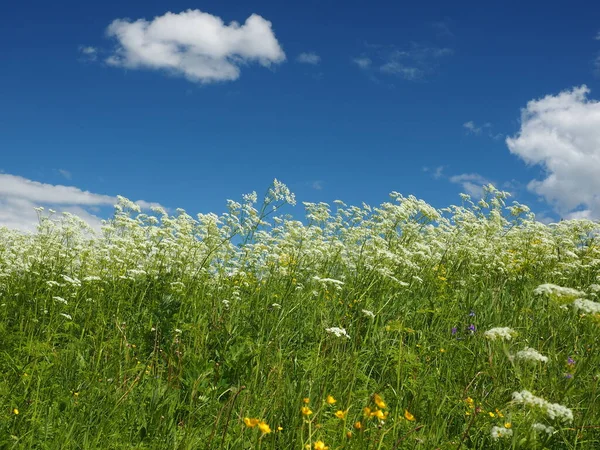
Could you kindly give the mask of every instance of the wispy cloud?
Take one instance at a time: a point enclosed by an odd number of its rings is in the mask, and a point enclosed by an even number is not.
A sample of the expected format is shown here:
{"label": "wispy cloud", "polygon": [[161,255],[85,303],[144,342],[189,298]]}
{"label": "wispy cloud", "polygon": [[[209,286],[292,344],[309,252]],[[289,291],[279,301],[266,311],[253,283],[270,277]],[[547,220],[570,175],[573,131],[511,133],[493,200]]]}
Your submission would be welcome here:
{"label": "wispy cloud", "polygon": [[[92,213],[94,208],[115,205],[118,201],[117,197],[84,191],[74,186],[55,185],[37,182],[23,177],[7,174],[0,174],[0,226],[5,226],[26,231],[33,231],[38,223],[38,218],[35,208],[41,206],[55,209],[59,212],[69,212],[77,215],[88,222],[91,226],[97,229],[100,227],[101,219]],[[147,208],[156,204],[141,200],[136,202],[140,207]]]}
{"label": "wispy cloud", "polygon": [[169,12],[150,21],[143,19],[132,21],[128,19],[116,19],[109,25],[106,34],[117,42],[115,51],[105,60],[108,65],[130,69],[159,70],[184,77],[193,82],[207,83],[236,80],[240,75],[240,68],[250,63],[257,63],[265,67],[285,62],[286,56],[274,34],[271,22],[253,13],[241,26],[237,21],[225,24],[221,18],[201,11],[191,9],[177,14]]}
{"label": "wispy cloud", "polygon": [[451,20],[447,19],[446,20],[438,21],[431,23],[432,28],[435,30],[437,36],[440,37],[454,37],[454,33],[452,31],[450,27],[450,21]]}
{"label": "wispy cloud", "polygon": [[480,199],[483,195],[483,186],[490,184],[490,181],[482,175],[475,173],[463,173],[465,174],[455,175],[449,178],[450,182],[461,185],[462,190],[467,194],[471,195],[473,198]]}
{"label": "wispy cloud", "polygon": [[69,180],[71,180],[72,176],[71,172],[67,171],[69,170],[61,169],[57,169],[58,173],[66,179]]}
{"label": "wispy cloud", "polygon": [[371,67],[372,63],[371,59],[367,57],[357,57],[352,60],[356,65],[362,69],[366,69],[370,67]]}
{"label": "wispy cloud", "polygon": [[319,55],[314,52],[306,52],[299,54],[298,57],[297,56],[296,61],[300,63],[313,65],[317,65],[320,63],[321,59]]}
{"label": "wispy cloud", "polygon": [[470,121],[463,123],[463,127],[466,131],[467,134],[478,135],[482,135],[483,133],[487,136],[495,140],[499,140],[505,136],[501,133],[496,133],[492,131],[492,123],[487,122],[479,126],[476,125],[474,121]]}
{"label": "wispy cloud", "polygon": [[323,188],[323,181],[319,180],[316,180],[311,182],[311,187],[316,190],[322,190]]}
{"label": "wispy cloud", "polygon": [[87,61],[93,62],[97,60],[98,56],[98,49],[94,47],[90,46],[80,46],[79,48],[79,52],[83,59]]}
{"label": "wispy cloud", "polygon": [[423,167],[423,171],[426,172],[431,173],[431,175],[434,179],[438,180],[444,176],[443,172],[445,168],[446,167],[442,165],[433,168],[429,167]]}
{"label": "wispy cloud", "polygon": [[600,32],[599,30],[595,37],[595,40],[600,40]]}
{"label": "wispy cloud", "polygon": [[370,51],[352,60],[362,69],[369,71],[371,75],[380,74],[397,77],[411,81],[422,79],[434,73],[438,68],[442,60],[454,54],[454,49],[446,47],[439,47],[431,46],[412,42],[408,48],[402,49],[392,46],[368,45]]}

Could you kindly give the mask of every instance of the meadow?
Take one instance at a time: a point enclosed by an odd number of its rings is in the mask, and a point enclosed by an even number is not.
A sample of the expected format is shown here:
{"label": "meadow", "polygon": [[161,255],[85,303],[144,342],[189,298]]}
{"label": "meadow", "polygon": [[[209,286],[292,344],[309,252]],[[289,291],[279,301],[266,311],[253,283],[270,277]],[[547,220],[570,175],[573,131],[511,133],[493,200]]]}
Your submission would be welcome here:
{"label": "meadow", "polygon": [[254,192],[227,203],[228,213],[191,216],[181,209],[171,214],[158,207],[144,214],[135,203],[121,197],[113,216],[97,233],[72,214],[55,215],[40,209],[40,225],[33,235],[0,228],[0,448],[5,449],[489,449],[600,449],[600,302],[600,224],[587,220],[566,220],[551,224],[539,223],[527,206],[509,200],[508,194],[488,185],[481,201],[462,195],[457,205],[439,210],[414,197],[394,193],[380,206],[304,203],[306,215],[300,222],[284,212],[296,199],[286,186],[276,180],[261,200]]}

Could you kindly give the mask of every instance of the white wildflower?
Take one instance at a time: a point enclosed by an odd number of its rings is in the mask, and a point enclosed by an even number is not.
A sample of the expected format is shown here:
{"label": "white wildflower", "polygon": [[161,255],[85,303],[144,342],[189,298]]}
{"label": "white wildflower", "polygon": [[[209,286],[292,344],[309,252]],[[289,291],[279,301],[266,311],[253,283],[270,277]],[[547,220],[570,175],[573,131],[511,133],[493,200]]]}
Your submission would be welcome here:
{"label": "white wildflower", "polygon": [[536,407],[542,410],[552,419],[557,419],[563,422],[573,422],[573,414],[570,409],[557,403],[551,403],[540,397],[538,397],[526,390],[513,393],[513,401],[530,406]]}
{"label": "white wildflower", "polygon": [[555,430],[553,426],[547,426],[541,423],[535,423],[532,425],[532,429],[537,432],[543,432],[548,434],[549,435],[553,434]]}
{"label": "white wildflower", "polygon": [[505,428],[503,427],[493,426],[491,430],[491,435],[492,439],[496,441],[497,440],[501,438],[509,437],[513,435],[513,430],[511,429]]}
{"label": "white wildflower", "polygon": [[334,327],[330,327],[332,328],[326,328],[325,331],[329,333],[333,334],[338,337],[345,337],[349,339],[350,337],[344,328]]}
{"label": "white wildflower", "polygon": [[328,278],[321,278],[317,276],[314,276],[313,279],[319,282],[324,283],[330,283],[332,284],[341,286],[344,285],[344,282],[336,279]]}
{"label": "white wildflower", "polygon": [[362,309],[362,313],[367,317],[373,319],[375,318],[375,314],[371,311],[370,310]]}
{"label": "white wildflower", "polygon": [[229,309],[230,303],[230,301],[225,299],[223,301],[222,299],[222,304],[223,304],[225,309]]}
{"label": "white wildflower", "polygon": [[580,297],[585,295],[584,293],[578,290],[572,288],[564,287],[548,283],[538,286],[533,292],[537,295],[546,295],[553,296],[559,298],[575,298]]}
{"label": "white wildflower", "polygon": [[281,305],[277,303],[274,303],[270,306],[273,308],[277,309],[281,309]]}
{"label": "white wildflower", "polygon": [[573,307],[586,313],[593,314],[600,313],[600,303],[580,298],[581,299],[577,299],[572,303]]}
{"label": "white wildflower", "polygon": [[73,320],[72,319],[71,315],[64,313],[58,313],[62,316],[69,320]]}
{"label": "white wildflower", "polygon": [[484,336],[488,339],[493,341],[498,340],[510,340],[517,335],[516,331],[508,327],[496,327],[484,332]]}
{"label": "white wildflower", "polygon": [[100,277],[96,276],[87,276],[83,278],[83,281],[89,282],[96,281],[101,281],[102,279]]}
{"label": "white wildflower", "polygon": [[174,330],[176,334],[181,334],[182,332],[182,330],[180,329],[176,329]]}
{"label": "white wildflower", "polygon": [[536,350],[528,347],[516,353],[515,358],[527,361],[536,362],[544,362],[544,363],[548,362],[548,358],[540,353]]}
{"label": "white wildflower", "polygon": [[56,301],[57,301],[64,304],[68,304],[67,300],[64,299],[64,298],[57,296],[53,296],[52,298]]}

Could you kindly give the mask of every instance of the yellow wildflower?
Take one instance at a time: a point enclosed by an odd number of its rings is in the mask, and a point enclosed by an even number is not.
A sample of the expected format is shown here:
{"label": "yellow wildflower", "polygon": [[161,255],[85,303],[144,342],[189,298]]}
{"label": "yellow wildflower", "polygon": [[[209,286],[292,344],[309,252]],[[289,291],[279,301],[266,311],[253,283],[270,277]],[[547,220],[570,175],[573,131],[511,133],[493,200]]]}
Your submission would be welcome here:
{"label": "yellow wildflower", "polygon": [[386,419],[388,414],[383,412],[383,411],[378,409],[374,411],[371,414],[372,417],[375,417],[381,420],[385,420]]}
{"label": "yellow wildflower", "polygon": [[311,400],[307,397],[305,398],[303,398],[303,403],[308,404],[310,401]]}
{"label": "yellow wildflower", "polygon": [[348,412],[348,410],[345,411],[339,410],[334,413],[334,415],[339,419],[345,419]]}
{"label": "yellow wildflower", "polygon": [[365,417],[369,417],[371,414],[371,409],[370,407],[367,407],[363,408],[363,413]]}
{"label": "yellow wildflower", "polygon": [[374,400],[374,401],[379,408],[383,409],[387,408],[387,406],[385,402],[383,400],[378,394],[374,394],[373,398]]}
{"label": "yellow wildflower", "polygon": [[306,416],[313,414],[312,410],[308,407],[304,406],[306,407],[302,407],[301,410],[302,414]]}
{"label": "yellow wildflower", "polygon": [[277,427],[277,431],[283,431],[283,427],[279,426]]}
{"label": "yellow wildflower", "polygon": [[503,418],[504,416],[502,412],[497,409],[495,410],[497,415],[499,416],[497,417]]}
{"label": "yellow wildflower", "polygon": [[346,433],[346,437],[347,439],[351,439],[353,436],[351,431],[347,431]]}
{"label": "yellow wildflower", "polygon": [[245,417],[244,420],[245,425],[251,428],[252,428],[258,425],[259,423],[259,419]]}
{"label": "yellow wildflower", "polygon": [[415,417],[407,410],[405,410],[404,415],[405,418],[409,421],[415,421]]}
{"label": "yellow wildflower", "polygon": [[491,418],[494,418],[495,416],[495,414],[494,413],[490,411],[489,413],[488,413]]}
{"label": "yellow wildflower", "polygon": [[17,415],[19,414],[19,410],[16,408],[13,409],[13,414]]}
{"label": "yellow wildflower", "polygon": [[504,424],[504,427],[508,429],[512,428],[512,424],[509,422],[508,422]]}
{"label": "yellow wildflower", "polygon": [[337,401],[333,396],[329,395],[328,395],[326,399],[326,402],[330,405],[332,405],[336,403]]}
{"label": "yellow wildflower", "polygon": [[359,421],[358,421],[354,423],[353,427],[357,430],[362,430],[363,428],[362,423]]}
{"label": "yellow wildflower", "polygon": [[328,450],[329,448],[330,447],[326,446],[324,442],[320,440],[314,443],[314,450]]}
{"label": "yellow wildflower", "polygon": [[263,421],[261,421],[258,423],[258,427],[263,434],[266,434],[271,433],[271,429],[267,423]]}

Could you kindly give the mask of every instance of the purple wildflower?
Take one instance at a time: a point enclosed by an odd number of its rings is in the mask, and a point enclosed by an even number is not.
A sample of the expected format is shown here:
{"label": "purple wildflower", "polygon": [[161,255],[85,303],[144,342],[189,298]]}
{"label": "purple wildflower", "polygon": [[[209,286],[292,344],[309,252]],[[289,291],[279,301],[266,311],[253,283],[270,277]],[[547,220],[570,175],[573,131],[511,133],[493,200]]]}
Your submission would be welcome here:
{"label": "purple wildflower", "polygon": [[453,327],[451,331],[451,334],[454,335],[457,333],[457,328],[455,327]]}
{"label": "purple wildflower", "polygon": [[572,374],[568,373],[567,373],[564,375],[566,379],[570,379],[574,376]]}
{"label": "purple wildflower", "polygon": [[469,331],[472,335],[476,330],[476,326],[474,324],[470,324],[468,328]]}
{"label": "purple wildflower", "polygon": [[568,357],[567,363],[569,366],[573,366],[575,365],[575,361],[572,357]]}

